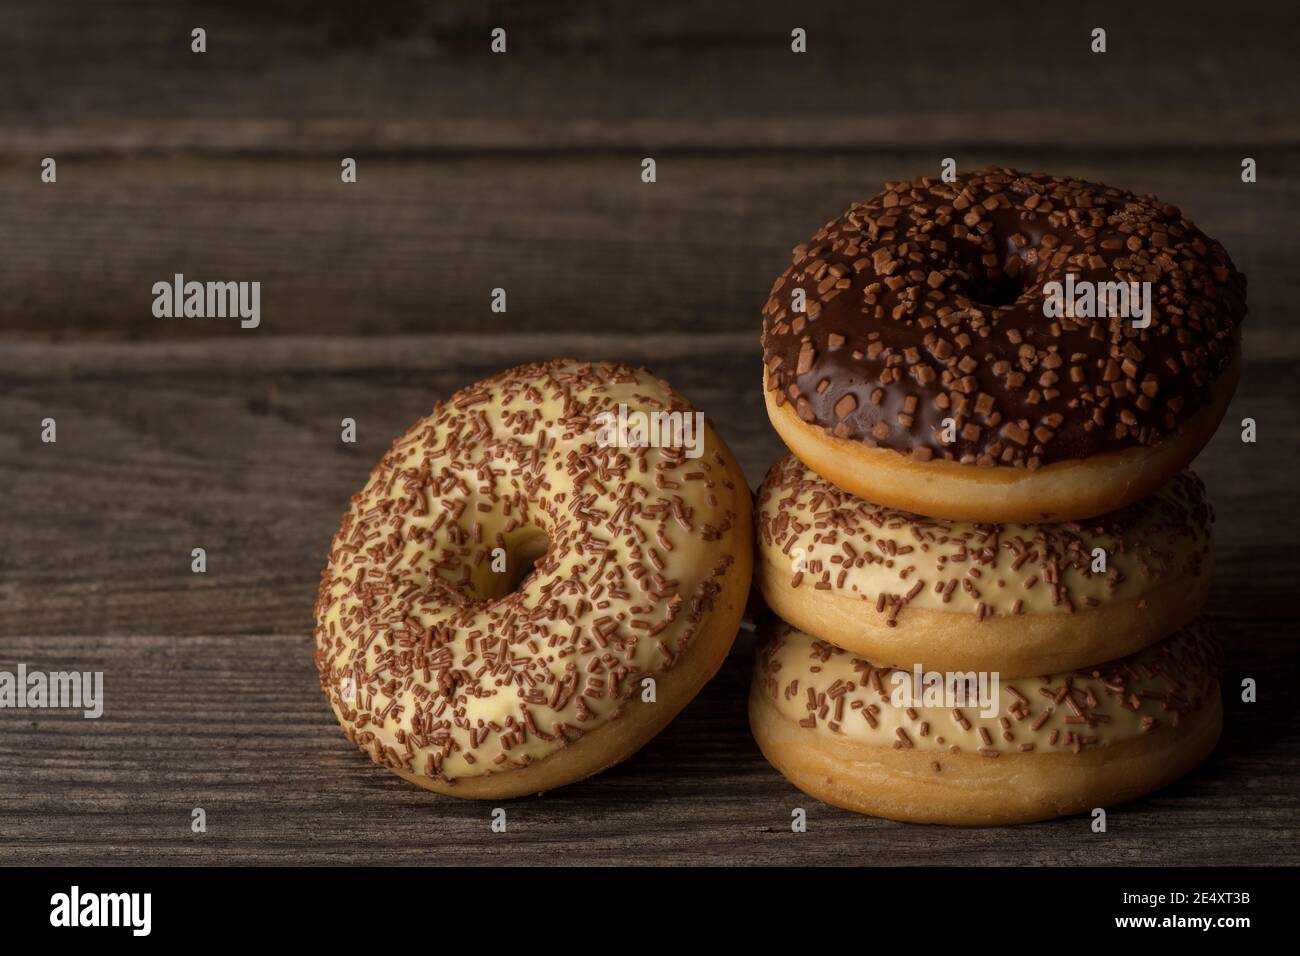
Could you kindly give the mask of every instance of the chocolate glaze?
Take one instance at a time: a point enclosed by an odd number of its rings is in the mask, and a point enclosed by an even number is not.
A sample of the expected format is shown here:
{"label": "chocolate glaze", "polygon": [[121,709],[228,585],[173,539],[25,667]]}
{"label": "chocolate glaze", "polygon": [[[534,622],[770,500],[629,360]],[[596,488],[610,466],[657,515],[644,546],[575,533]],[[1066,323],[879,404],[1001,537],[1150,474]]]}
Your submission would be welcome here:
{"label": "chocolate glaze", "polygon": [[[763,345],[768,385],[779,403],[792,402],[799,417],[840,437],[913,455],[971,464],[1037,468],[1043,464],[1158,443],[1209,401],[1216,381],[1234,360],[1238,327],[1246,312],[1246,282],[1220,244],[1201,233],[1177,208],[1153,198],[1075,179],[990,167],[948,183],[928,178],[888,184],[882,193],[853,207],[794,250],[791,266],[777,279],[764,309]],[[1150,282],[1152,313],[1144,330],[1125,317],[1049,318],[1044,312],[1046,282],[1065,282],[1069,272],[1076,282]],[[944,442],[944,419],[951,419],[955,441]],[[794,307],[798,289],[807,297],[803,314]]]}

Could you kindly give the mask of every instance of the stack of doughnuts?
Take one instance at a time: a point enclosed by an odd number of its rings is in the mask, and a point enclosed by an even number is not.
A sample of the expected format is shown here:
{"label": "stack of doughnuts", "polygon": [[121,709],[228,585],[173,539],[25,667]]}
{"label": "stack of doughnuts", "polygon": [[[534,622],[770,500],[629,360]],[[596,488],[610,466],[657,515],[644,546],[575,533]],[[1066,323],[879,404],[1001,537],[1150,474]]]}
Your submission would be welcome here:
{"label": "stack of doughnuts", "polygon": [[1224,250],[1167,202],[1094,183],[992,167],[948,180],[897,181],[820,229],[775,282],[763,312],[764,394],[771,421],[791,452],[773,465],[757,494],[756,580],[772,612],[756,660],[750,703],[751,727],[766,757],[799,788],[841,807],[901,820],[969,824],[1023,822],[1108,806],[1163,786],[1190,770],[1212,751],[1221,730],[1218,647],[1201,618],[1213,565],[1212,512],[1201,481],[1186,467],[1215,432],[1238,378],[1246,282]]}

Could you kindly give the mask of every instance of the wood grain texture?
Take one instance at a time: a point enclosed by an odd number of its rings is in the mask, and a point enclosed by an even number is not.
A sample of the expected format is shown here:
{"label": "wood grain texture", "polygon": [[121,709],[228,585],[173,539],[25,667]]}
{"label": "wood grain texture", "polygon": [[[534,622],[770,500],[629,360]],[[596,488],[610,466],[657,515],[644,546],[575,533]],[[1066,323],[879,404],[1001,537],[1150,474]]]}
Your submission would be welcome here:
{"label": "wood grain texture", "polygon": [[[261,281],[263,331],[275,334],[338,334],[470,332],[499,328],[502,316],[488,311],[493,288],[507,289],[509,328],[533,331],[751,331],[771,284],[789,262],[790,250],[851,204],[878,192],[886,180],[937,173],[942,151],[661,157],[656,184],[640,183],[640,155],[434,157],[360,160],[356,185],[340,183],[338,157],[93,157],[62,161],[57,185],[40,184],[37,163],[0,162],[0,218],[11,228],[0,262],[0,287],[17,290],[0,298],[0,344],[8,337],[155,339],[238,334],[234,320],[158,320],[151,315],[153,284],[181,272],[189,279]],[[1249,280],[1250,329],[1297,336],[1290,309],[1300,297],[1300,274],[1293,267],[1300,206],[1300,149],[1260,154],[1260,182],[1240,183],[1240,152],[1192,149],[1158,154],[1062,150],[959,151],[963,168],[995,162],[1094,179],[1175,201],[1208,234],[1222,241]]]}
{"label": "wood grain texture", "polygon": [[[358,4],[345,0],[198,2],[191,0],[108,0],[77,4],[10,0],[0,47],[0,150],[29,156],[184,149],[287,152],[626,149],[874,149],[893,145],[1025,147],[1066,144],[1123,148],[1300,145],[1300,113],[1293,64],[1300,28],[1288,3],[1248,0],[1230,5],[1204,0],[1168,5],[1096,0],[1086,5],[1009,2],[990,7],[956,0],[840,6],[761,0],[587,2],[578,0]],[[490,54],[489,33],[497,25],[508,30],[508,54]],[[208,31],[208,54],[190,53],[190,30],[199,25]],[[1108,30],[1108,53],[1090,53],[1091,30]],[[790,52],[792,28],[807,30],[808,53]]]}
{"label": "wood grain texture", "polygon": [[[751,651],[745,634],[722,671],[687,711],[644,751],[611,773],[539,798],[509,802],[507,835],[489,832],[489,806],[424,794],[374,765],[344,740],[318,689],[311,659],[311,605],[326,546],[344,506],[393,437],[450,391],[511,363],[563,353],[648,363],[704,408],[735,451],[753,484],[782,449],[758,401],[757,347],[751,336],[534,336],[530,338],[280,339],[249,333],[216,341],[93,345],[26,345],[0,361],[0,482],[11,505],[0,517],[0,667],[104,670],[108,706],[98,722],[46,711],[0,713],[0,862],[385,863],[862,863],[1230,863],[1297,862],[1300,784],[1289,697],[1297,678],[1293,643],[1296,518],[1287,463],[1298,438],[1291,362],[1251,361],[1227,421],[1256,417],[1261,441],[1245,446],[1227,424],[1198,462],[1216,506],[1220,563],[1210,607],[1228,646],[1228,687],[1247,675],[1260,681],[1260,703],[1245,706],[1230,693],[1225,741],[1204,768],[1158,795],[1111,811],[1108,834],[1091,834],[1086,817],[1005,830],[941,829],[900,825],[837,811],[799,793],[764,762],[748,733],[744,709]],[[356,447],[339,442],[338,421],[347,414],[360,423]],[[57,445],[38,442],[39,419],[49,415],[60,423]],[[191,835],[188,814],[196,806],[208,813],[209,833]],[[209,573],[189,573],[189,552],[206,547]],[[809,833],[789,832],[794,807],[809,810]]]}

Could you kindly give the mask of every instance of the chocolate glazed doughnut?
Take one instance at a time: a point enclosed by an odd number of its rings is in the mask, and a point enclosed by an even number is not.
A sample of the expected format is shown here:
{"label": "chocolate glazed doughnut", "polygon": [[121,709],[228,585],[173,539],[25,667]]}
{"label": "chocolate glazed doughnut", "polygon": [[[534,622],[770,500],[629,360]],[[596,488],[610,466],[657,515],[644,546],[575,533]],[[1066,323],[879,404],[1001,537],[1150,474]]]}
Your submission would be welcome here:
{"label": "chocolate glazed doughnut", "polygon": [[[1220,244],[1201,233],[1176,207],[1147,196],[1073,179],[991,167],[947,183],[927,178],[891,184],[867,203],[858,203],[793,251],[792,264],[776,281],[763,311],[764,389],[771,421],[795,455],[839,487],[878,504],[944,518],[1000,522],[1080,519],[1112,511],[1155,490],[1188,463],[1212,435],[1232,395],[1238,374],[1240,325],[1246,312],[1246,282]],[[1100,318],[1047,316],[1048,284],[1150,283],[1150,310],[1143,328],[1111,305]]]}

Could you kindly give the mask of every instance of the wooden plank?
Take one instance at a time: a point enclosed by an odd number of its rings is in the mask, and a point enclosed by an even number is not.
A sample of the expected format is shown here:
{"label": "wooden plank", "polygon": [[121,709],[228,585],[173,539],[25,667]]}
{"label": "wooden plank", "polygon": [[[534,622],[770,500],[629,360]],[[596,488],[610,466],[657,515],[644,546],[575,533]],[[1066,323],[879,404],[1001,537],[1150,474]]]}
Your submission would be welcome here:
{"label": "wooden plank", "polygon": [[[180,274],[200,279],[262,282],[262,334],[345,334],[497,331],[504,317],[489,311],[492,288],[507,289],[509,328],[531,331],[758,331],[758,310],[794,245],[887,180],[938,171],[939,153],[664,157],[654,185],[640,183],[639,155],[605,156],[362,159],[354,186],[340,183],[337,158],[172,157],[88,158],[63,162],[57,185],[40,184],[37,164],[0,163],[0,217],[7,227],[1,249],[0,338],[155,338],[239,334],[235,320],[161,320],[152,316],[153,284]],[[1240,183],[1237,152],[1208,150],[1151,155],[1055,151],[958,153],[961,164],[976,167],[995,161],[1074,174],[1157,194],[1180,205],[1206,232],[1222,241],[1251,281],[1250,332],[1281,330],[1298,338],[1289,305],[1300,298],[1300,273],[1291,267],[1300,207],[1299,150],[1261,156],[1261,181],[1250,186]]]}
{"label": "wooden plank", "polygon": [[[482,4],[476,0],[372,8],[342,0],[294,4],[230,3],[217,6],[154,0],[114,0],[80,5],[72,21],[63,5],[17,0],[7,5],[0,50],[0,150],[23,156],[182,149],[280,152],[628,149],[832,149],[911,145],[930,147],[1150,146],[1292,146],[1300,142],[1300,110],[1292,63],[1300,32],[1286,4],[1187,2],[1176,8],[1108,0],[1081,5],[1012,3],[992,8],[957,1],[844,7],[747,0],[589,3],[579,0]],[[489,33],[497,25],[508,29],[508,54],[489,53]],[[190,30],[199,25],[208,31],[208,54],[190,53]],[[1108,30],[1108,53],[1090,53],[1091,31],[1100,25]],[[808,31],[808,53],[789,51],[793,27]]]}

